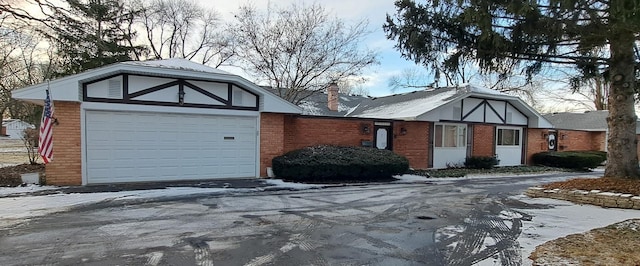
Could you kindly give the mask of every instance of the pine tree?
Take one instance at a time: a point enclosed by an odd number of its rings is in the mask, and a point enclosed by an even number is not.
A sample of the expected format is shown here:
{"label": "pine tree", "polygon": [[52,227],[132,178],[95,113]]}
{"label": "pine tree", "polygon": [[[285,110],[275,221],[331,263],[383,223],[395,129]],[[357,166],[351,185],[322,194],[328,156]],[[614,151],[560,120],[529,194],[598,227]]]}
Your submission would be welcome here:
{"label": "pine tree", "polygon": [[128,61],[137,58],[144,51],[144,47],[132,45],[135,34],[132,28],[136,11],[128,9],[121,0],[65,0],[70,9],[55,9],[47,24],[48,28],[45,34],[56,48],[62,68],[57,74],[62,75],[75,74],[90,69],[117,62]]}

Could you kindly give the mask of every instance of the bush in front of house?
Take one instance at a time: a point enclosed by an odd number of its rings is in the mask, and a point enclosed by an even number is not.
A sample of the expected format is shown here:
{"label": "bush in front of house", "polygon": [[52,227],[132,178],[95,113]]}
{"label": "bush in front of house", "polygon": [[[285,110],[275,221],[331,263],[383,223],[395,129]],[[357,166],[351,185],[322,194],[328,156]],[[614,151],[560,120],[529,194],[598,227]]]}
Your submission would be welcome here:
{"label": "bush in front of house", "polygon": [[407,159],[388,150],[381,150],[373,148],[359,147],[347,147],[322,145],[320,146],[314,146],[292,151],[281,156],[275,157],[272,161],[272,166],[274,174],[278,177],[286,180],[299,181],[329,182],[338,181],[362,181],[388,179],[395,175],[404,173],[408,171],[409,164]]}
{"label": "bush in front of house", "polygon": [[545,152],[537,153],[532,156],[532,161],[536,164],[548,166],[582,170],[594,168],[602,164],[606,159],[606,153],[597,151],[573,151],[553,152]]}
{"label": "bush in front of house", "polygon": [[495,166],[498,165],[498,160],[496,157],[486,156],[474,156],[470,157],[466,157],[464,164],[466,168],[475,169],[491,169]]}

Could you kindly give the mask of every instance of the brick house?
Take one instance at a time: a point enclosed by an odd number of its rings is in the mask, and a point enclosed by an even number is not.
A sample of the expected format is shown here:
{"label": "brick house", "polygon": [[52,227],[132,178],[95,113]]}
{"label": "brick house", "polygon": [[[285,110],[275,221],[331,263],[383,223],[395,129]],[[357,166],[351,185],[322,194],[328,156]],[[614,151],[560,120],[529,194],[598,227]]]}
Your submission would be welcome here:
{"label": "brick house", "polygon": [[[318,144],[365,146],[391,150],[408,158],[412,168],[439,168],[461,163],[466,156],[498,156],[502,165],[526,164],[529,156],[540,148],[529,143],[552,125],[519,98],[472,86],[432,89],[377,98],[340,95],[336,86],[330,86],[327,93],[308,98],[298,107],[239,76],[182,59],[118,63],[51,81],[49,85],[59,124],[54,127],[54,160],[46,166],[47,183],[59,185],[84,185],[112,183],[255,177],[266,176],[273,157],[295,149]],[[42,104],[48,84],[39,84],[12,92],[14,98]]]}
{"label": "brick house", "polygon": [[[285,115],[271,114],[271,119],[283,120],[277,134],[283,134],[285,146],[278,153],[316,144],[362,145],[391,150],[408,158],[411,166],[418,169],[431,168],[443,168],[462,164],[467,156],[498,156],[501,166],[506,166],[526,164],[529,156],[540,150],[528,147],[529,134],[538,130],[547,130],[552,127],[550,123],[520,99],[491,90],[469,86],[430,89],[376,98],[346,98],[342,95],[338,95],[336,87],[330,87],[326,96],[318,95],[319,99],[311,99],[302,105],[305,115]],[[265,157],[263,163],[268,166],[272,157]],[[327,107],[323,108],[323,102],[327,102]],[[332,112],[332,106],[337,109]]]}
{"label": "brick house", "polygon": [[[565,112],[561,112],[546,114],[544,116],[548,121],[552,123],[554,128],[542,133],[549,141],[548,150],[565,151],[578,151],[585,150],[608,151],[607,143],[608,127],[607,123],[608,110],[599,110],[597,111],[588,111],[580,113]],[[640,123],[637,123],[636,134],[640,134]]]}

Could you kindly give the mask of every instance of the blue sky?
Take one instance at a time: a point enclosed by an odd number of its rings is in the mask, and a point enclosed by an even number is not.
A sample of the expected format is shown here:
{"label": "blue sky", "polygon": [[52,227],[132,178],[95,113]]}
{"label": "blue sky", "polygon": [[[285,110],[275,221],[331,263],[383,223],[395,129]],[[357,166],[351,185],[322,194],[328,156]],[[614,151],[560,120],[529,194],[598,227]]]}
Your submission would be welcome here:
{"label": "blue sky", "polygon": [[[239,6],[249,3],[259,9],[266,9],[269,3],[273,5],[285,7],[293,3],[302,4],[311,4],[316,3],[320,4],[325,8],[327,12],[348,23],[358,21],[364,19],[368,20],[371,32],[363,46],[379,52],[379,56],[380,64],[371,67],[366,70],[364,75],[369,80],[363,86],[368,92],[370,96],[382,96],[392,94],[388,84],[388,79],[393,76],[401,73],[404,69],[415,68],[423,68],[411,62],[401,58],[400,53],[393,48],[395,42],[386,39],[382,26],[385,21],[387,13],[391,14],[395,13],[394,0],[371,0],[367,1],[357,0],[336,0],[314,1],[288,0],[268,1],[264,0],[246,1],[221,1],[197,0],[204,6],[211,7],[222,15],[224,19],[231,19],[232,13],[236,12]],[[238,69],[224,68],[224,70],[241,75],[250,80],[252,79]]]}

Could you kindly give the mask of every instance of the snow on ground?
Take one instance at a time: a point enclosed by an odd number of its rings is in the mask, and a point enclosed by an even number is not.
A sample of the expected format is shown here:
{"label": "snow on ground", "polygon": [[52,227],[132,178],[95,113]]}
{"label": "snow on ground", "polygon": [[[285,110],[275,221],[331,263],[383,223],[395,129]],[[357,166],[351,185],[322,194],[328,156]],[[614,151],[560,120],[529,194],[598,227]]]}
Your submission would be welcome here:
{"label": "snow on ground", "polygon": [[[61,187],[29,185],[25,187],[0,187],[0,196],[23,194],[17,197],[6,197],[0,198],[0,227],[5,227],[24,221],[22,220],[53,213],[68,210],[75,207],[79,207],[101,202],[113,202],[136,199],[147,199],[165,197],[190,196],[200,194],[223,194],[244,192],[261,191],[265,188],[208,188],[186,187],[170,187],[163,189],[135,190],[131,191],[109,192],[59,194],[36,196],[25,195],[24,193],[46,190],[58,189]],[[323,187],[320,185],[313,185],[285,182],[281,180],[274,179],[266,180],[270,188],[298,190]]]}
{"label": "snow on ground", "polygon": [[[518,239],[521,247],[523,261],[523,265],[532,265],[528,257],[535,247],[548,241],[571,234],[580,233],[633,218],[640,218],[640,210],[609,209],[588,205],[577,205],[569,202],[543,198],[531,198],[521,195],[513,198],[531,204],[551,205],[555,208],[545,209],[525,209],[517,210],[534,216],[532,221],[523,221],[522,233]],[[0,227],[10,226],[35,217],[101,202],[115,202],[124,200],[193,195],[198,194],[218,194],[261,191],[265,188],[247,188],[243,189],[227,188],[170,187],[165,189],[158,189],[112,192],[57,194],[40,196],[0,197],[0,205],[2,209],[0,213]],[[314,185],[286,182],[276,179],[269,179],[264,181],[274,188],[301,190],[323,187],[321,185]],[[58,187],[29,185],[25,187],[5,188],[0,188],[0,196],[24,193],[50,189],[58,189]],[[396,176],[399,180],[394,182],[401,183],[407,183],[431,181],[448,181],[460,179],[433,178],[411,175]],[[506,219],[515,217],[518,213],[512,212],[504,212],[500,214]],[[477,265],[493,265],[491,260],[485,260]]]}
{"label": "snow on ground", "polygon": [[531,198],[521,195],[514,198],[530,204],[536,204],[553,205],[555,208],[545,209],[526,209],[518,210],[533,216],[532,221],[523,221],[522,232],[518,240],[522,251],[523,265],[531,265],[532,261],[527,258],[535,248],[537,246],[551,240],[573,234],[586,232],[593,229],[602,227],[633,218],[640,218],[640,211],[636,210],[605,208],[589,205],[577,205],[569,202],[545,198]]}
{"label": "snow on ground", "polygon": [[48,190],[58,189],[61,187],[51,186],[43,186],[32,184],[27,184],[26,186],[10,187],[0,187],[0,196],[4,196],[14,194],[22,194],[41,191]]}
{"label": "snow on ground", "polygon": [[278,179],[269,179],[265,180],[267,184],[280,188],[286,189],[301,190],[306,189],[319,188],[323,187],[323,185],[313,184],[295,183],[291,182],[286,182],[282,180]]}

